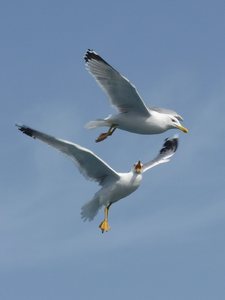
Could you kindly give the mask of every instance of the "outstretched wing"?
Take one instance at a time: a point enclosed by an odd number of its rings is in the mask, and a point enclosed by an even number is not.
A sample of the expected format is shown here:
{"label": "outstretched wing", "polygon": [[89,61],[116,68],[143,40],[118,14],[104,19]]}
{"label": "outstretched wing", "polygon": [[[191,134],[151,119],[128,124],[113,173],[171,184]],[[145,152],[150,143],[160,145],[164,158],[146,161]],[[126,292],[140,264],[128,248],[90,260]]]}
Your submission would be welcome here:
{"label": "outstretched wing", "polygon": [[149,162],[144,164],[143,167],[143,172],[144,172],[157,165],[163,163],[169,162],[171,157],[174,155],[177,149],[178,145],[178,136],[176,135],[174,136],[166,139],[164,143],[162,148],[156,158]]}
{"label": "outstretched wing", "polygon": [[119,112],[134,112],[139,114],[143,116],[150,116],[150,112],[139,95],[134,85],[133,85],[123,76],[103,59],[95,52],[91,50],[88,50],[84,57],[86,64],[87,69],[90,73],[96,80],[100,86],[107,94],[112,104],[117,108]]}
{"label": "outstretched wing", "polygon": [[86,177],[91,180],[97,181],[101,186],[106,179],[111,178],[117,179],[119,176],[116,171],[115,171],[107,164],[95,154],[89,150],[76,144],[63,140],[59,139],[33,129],[29,127],[22,125],[24,126],[17,125],[18,129],[28,136],[39,139],[69,156],[77,165],[81,173]]}

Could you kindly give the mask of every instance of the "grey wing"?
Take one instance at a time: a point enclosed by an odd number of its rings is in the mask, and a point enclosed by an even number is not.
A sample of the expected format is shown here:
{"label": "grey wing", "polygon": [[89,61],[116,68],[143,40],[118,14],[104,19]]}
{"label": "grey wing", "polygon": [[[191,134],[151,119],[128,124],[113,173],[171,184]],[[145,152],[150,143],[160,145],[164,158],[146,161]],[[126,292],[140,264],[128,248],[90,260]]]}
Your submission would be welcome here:
{"label": "grey wing", "polygon": [[89,179],[97,181],[101,186],[105,180],[111,178],[118,179],[119,177],[118,173],[113,170],[112,168],[96,155],[94,153],[87,149],[78,145],[64,140],[58,139],[47,134],[40,132],[29,127],[22,125],[24,126],[17,125],[18,129],[28,136],[39,139],[40,140],[57,149],[70,157],[77,165],[80,171],[83,175]]}
{"label": "grey wing", "polygon": [[178,120],[183,121],[183,119],[181,115],[180,115],[176,112],[172,110],[158,107],[151,107],[150,110],[153,110],[157,112],[165,114],[169,114],[177,118]]}
{"label": "grey wing", "polygon": [[178,145],[178,136],[176,135],[174,136],[166,139],[159,153],[156,158],[149,162],[143,165],[143,172],[144,172],[157,165],[163,163],[169,162],[171,157],[174,155],[177,149]]}
{"label": "grey wing", "polygon": [[112,104],[117,108],[119,112],[133,112],[138,113],[144,116],[150,116],[150,112],[141,98],[138,93],[134,85],[133,85],[123,76],[103,59],[95,52],[89,49],[86,53],[84,58],[86,63],[86,66],[91,75],[94,77],[100,86],[107,94]]}

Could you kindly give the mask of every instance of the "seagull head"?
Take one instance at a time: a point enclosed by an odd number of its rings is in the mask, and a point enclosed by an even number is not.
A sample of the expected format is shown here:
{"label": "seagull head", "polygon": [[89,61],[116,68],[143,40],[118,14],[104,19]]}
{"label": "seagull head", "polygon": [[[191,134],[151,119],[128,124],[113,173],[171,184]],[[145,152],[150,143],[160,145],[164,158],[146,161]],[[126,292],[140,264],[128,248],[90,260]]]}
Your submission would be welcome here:
{"label": "seagull head", "polygon": [[169,124],[170,128],[176,128],[184,132],[184,133],[188,133],[188,129],[183,126],[180,122],[177,117],[173,116],[168,116],[169,118]]}
{"label": "seagull head", "polygon": [[141,161],[139,161],[135,164],[134,165],[134,172],[137,174],[141,174],[143,170],[143,163],[142,165]]}

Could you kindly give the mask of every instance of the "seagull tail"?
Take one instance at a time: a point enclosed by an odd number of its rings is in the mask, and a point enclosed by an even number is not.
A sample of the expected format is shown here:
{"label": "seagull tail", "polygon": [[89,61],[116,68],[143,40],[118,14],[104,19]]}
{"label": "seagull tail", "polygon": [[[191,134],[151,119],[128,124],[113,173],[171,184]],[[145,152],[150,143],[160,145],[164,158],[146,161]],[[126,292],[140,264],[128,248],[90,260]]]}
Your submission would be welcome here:
{"label": "seagull tail", "polygon": [[104,119],[99,119],[92,121],[88,122],[85,126],[85,128],[89,129],[93,129],[99,127],[110,127],[112,125],[109,119],[110,119],[111,115],[106,118]]}
{"label": "seagull tail", "polygon": [[84,221],[88,220],[91,221],[92,221],[97,214],[99,210],[102,206],[102,204],[100,204],[99,197],[96,192],[96,194],[93,198],[93,199],[86,203],[81,209],[81,216]]}

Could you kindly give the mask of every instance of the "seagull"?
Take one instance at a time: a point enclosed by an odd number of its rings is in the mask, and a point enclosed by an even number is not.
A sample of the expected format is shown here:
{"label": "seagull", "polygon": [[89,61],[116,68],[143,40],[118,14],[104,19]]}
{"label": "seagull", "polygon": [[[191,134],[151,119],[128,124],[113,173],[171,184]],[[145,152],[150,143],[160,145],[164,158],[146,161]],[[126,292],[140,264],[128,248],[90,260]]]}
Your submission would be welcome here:
{"label": "seagull", "polygon": [[134,192],[140,185],[142,178],[142,173],[160,164],[168,162],[175,152],[178,146],[178,135],[166,139],[159,153],[156,158],[144,164],[139,161],[133,165],[130,171],[126,173],[118,173],[99,157],[91,151],[77,144],[65,140],[59,139],[31,128],[24,125],[16,125],[21,132],[35,139],[38,139],[57,149],[70,157],[76,164],[81,173],[88,179],[96,181],[101,186],[100,190],[96,192],[93,198],[82,207],[81,211],[81,215],[84,221],[88,220],[90,221],[94,219],[100,209],[104,206],[104,220],[100,223],[99,227],[103,233],[110,230],[110,227],[108,221],[108,213],[109,209],[112,204]]}
{"label": "seagull", "polygon": [[162,133],[167,130],[175,128],[187,133],[188,129],[181,125],[180,121],[184,119],[173,110],[155,107],[147,107],[143,100],[141,98],[136,88],[128,79],[123,76],[100,56],[95,51],[88,49],[84,57],[86,67],[89,72],[95,79],[100,86],[107,94],[111,103],[117,110],[119,114],[110,115],[106,118],[88,122],[85,128],[92,129],[98,127],[109,127],[108,131],[99,135],[95,142],[100,142],[112,135],[117,128],[127,131],[139,134],[157,134]]}

